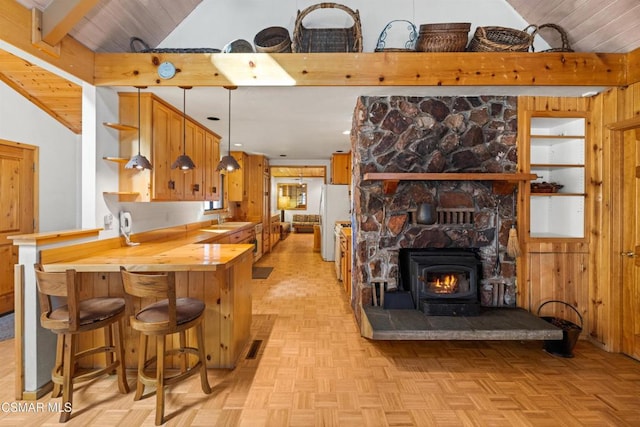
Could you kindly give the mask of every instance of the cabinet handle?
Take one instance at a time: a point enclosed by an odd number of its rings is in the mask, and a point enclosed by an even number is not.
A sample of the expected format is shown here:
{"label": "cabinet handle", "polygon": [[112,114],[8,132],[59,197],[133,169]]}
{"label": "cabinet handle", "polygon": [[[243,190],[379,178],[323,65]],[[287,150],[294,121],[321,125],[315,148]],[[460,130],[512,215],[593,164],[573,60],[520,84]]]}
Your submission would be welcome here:
{"label": "cabinet handle", "polygon": [[631,258],[635,257],[635,253],[631,251],[626,251],[628,252],[622,252],[621,255],[627,257]]}
{"label": "cabinet handle", "polygon": [[193,184],[192,190],[194,193],[199,191],[199,184]]}
{"label": "cabinet handle", "polygon": [[168,188],[172,190],[175,189],[175,181],[171,180],[169,180],[168,184]]}
{"label": "cabinet handle", "polygon": [[212,193],[215,194],[217,193],[217,188],[218,187],[214,186],[212,188]]}

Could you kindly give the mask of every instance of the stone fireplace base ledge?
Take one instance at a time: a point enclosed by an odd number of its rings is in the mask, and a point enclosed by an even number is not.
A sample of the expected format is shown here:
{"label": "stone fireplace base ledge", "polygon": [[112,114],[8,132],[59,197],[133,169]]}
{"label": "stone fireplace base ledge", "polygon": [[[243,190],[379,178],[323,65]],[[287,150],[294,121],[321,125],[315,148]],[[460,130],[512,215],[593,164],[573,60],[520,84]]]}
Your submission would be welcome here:
{"label": "stone fireplace base ledge", "polygon": [[563,330],[521,308],[488,308],[483,310],[481,316],[428,316],[417,310],[390,310],[372,306],[362,308],[362,322],[361,335],[372,340],[559,340],[563,339]]}

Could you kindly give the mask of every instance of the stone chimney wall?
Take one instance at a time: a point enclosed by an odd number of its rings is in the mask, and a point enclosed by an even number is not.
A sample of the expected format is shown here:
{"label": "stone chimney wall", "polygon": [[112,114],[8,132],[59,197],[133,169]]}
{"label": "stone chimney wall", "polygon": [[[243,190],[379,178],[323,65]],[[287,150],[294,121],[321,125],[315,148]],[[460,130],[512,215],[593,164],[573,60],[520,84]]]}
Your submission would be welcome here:
{"label": "stone chimney wall", "polygon": [[[364,173],[379,172],[442,173],[447,172],[489,173],[514,173],[517,165],[517,98],[504,96],[458,97],[361,97],[356,107],[352,133],[353,173],[353,192],[355,208],[355,223],[353,227],[354,248],[353,307],[360,324],[360,307],[372,304],[371,283],[384,282],[389,292],[400,286],[398,274],[398,250],[405,247],[478,248],[483,262],[481,301],[483,305],[515,306],[515,261],[506,255],[509,230],[516,218],[513,206],[514,194],[500,195],[493,193],[493,181],[401,181],[393,194],[385,194],[382,181],[363,181]],[[437,210],[438,222],[428,225],[416,222],[418,208],[423,203],[432,203]]]}

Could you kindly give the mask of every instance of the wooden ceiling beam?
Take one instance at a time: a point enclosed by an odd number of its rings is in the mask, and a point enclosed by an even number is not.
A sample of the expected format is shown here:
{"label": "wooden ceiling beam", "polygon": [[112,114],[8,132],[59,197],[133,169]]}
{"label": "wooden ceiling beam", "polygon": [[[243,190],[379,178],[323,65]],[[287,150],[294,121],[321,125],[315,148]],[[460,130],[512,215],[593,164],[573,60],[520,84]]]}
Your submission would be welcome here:
{"label": "wooden ceiling beam", "polygon": [[627,66],[628,72],[627,81],[629,85],[640,82],[640,47],[627,54],[628,60]]}
{"label": "wooden ceiling beam", "polygon": [[5,42],[70,74],[88,83],[93,83],[94,53],[71,37],[66,35],[59,44],[59,55],[55,55],[43,48],[35,46],[32,42],[32,12],[28,9],[14,0],[0,0],[0,40]]}
{"label": "wooden ceiling beam", "polygon": [[53,0],[45,9],[42,13],[42,25],[41,32],[42,40],[50,45],[54,46],[61,42],[62,40],[69,32],[100,0]]}
{"label": "wooden ceiling beam", "polygon": [[[257,53],[210,54],[142,53],[95,53],[95,86],[119,85],[170,86],[190,85],[195,86],[295,86],[563,86],[598,86],[613,87],[626,85],[626,54],[604,53],[523,53],[519,52],[457,53],[383,52],[379,53],[279,53],[275,54]],[[174,78],[164,80],[157,76],[158,64],[169,61],[178,69]]]}

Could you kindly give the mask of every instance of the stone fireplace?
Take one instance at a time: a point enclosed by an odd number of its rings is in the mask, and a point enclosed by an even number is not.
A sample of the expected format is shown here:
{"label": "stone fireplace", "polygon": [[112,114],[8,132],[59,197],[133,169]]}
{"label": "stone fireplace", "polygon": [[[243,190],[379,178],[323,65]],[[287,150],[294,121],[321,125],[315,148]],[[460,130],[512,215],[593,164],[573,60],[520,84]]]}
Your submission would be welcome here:
{"label": "stone fireplace", "polygon": [[[515,261],[506,255],[509,230],[515,220],[514,193],[495,192],[493,181],[464,180],[400,181],[394,191],[387,192],[382,181],[364,180],[365,174],[375,172],[398,173],[516,173],[517,98],[501,96],[459,97],[393,97],[361,97],[356,108],[352,136],[353,170],[353,191],[356,215],[353,227],[354,247],[353,307],[360,323],[360,307],[371,305],[374,300],[372,292],[373,283],[384,286],[386,292],[405,291],[400,276],[400,251],[405,248],[473,251],[479,263],[476,295],[481,306],[515,306]],[[422,204],[433,206],[433,219],[426,223],[419,221]]]}

